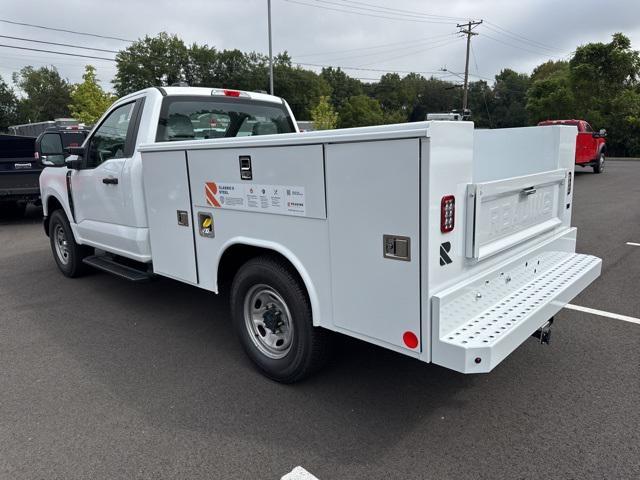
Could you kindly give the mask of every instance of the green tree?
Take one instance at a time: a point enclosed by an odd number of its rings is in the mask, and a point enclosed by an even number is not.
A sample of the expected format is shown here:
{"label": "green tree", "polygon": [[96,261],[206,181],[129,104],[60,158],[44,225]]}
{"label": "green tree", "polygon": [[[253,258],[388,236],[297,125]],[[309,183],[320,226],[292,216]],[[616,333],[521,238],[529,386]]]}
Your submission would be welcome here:
{"label": "green tree", "polygon": [[119,97],[138,90],[155,86],[167,86],[184,80],[189,61],[188,56],[188,50],[183,41],[175,35],[170,35],[163,31],[155,37],[144,36],[145,38],[137,41],[116,55],[117,72],[112,83]]}
{"label": "green tree", "polygon": [[17,117],[18,100],[14,92],[7,84],[0,75],[0,132],[6,131],[7,127],[16,123]]}
{"label": "green tree", "polygon": [[84,123],[91,124],[95,123],[107,109],[115,99],[112,95],[104,91],[98,83],[94,67],[86,64],[83,76],[83,82],[72,86],[71,97],[71,103],[69,107],[71,115],[78,120]]}
{"label": "green tree", "polygon": [[425,121],[427,113],[443,113],[451,111],[453,109],[459,109],[461,104],[461,91],[453,83],[438,79],[432,77],[424,81],[417,94],[414,107],[409,117],[409,121]]}
{"label": "green tree", "polygon": [[70,112],[68,106],[71,100],[70,95],[71,87],[67,81],[61,77],[55,67],[42,67],[38,69],[28,66],[13,74],[13,82],[24,95],[18,102],[18,121],[21,123],[38,122],[52,120],[57,117],[68,117]]}
{"label": "green tree", "polygon": [[334,108],[339,110],[350,97],[363,94],[364,90],[362,82],[359,80],[348,76],[344,71],[338,68],[327,67],[329,68],[323,68],[320,76],[327,82],[331,89],[331,102]]}
{"label": "green tree", "polygon": [[526,74],[518,73],[510,69],[503,69],[495,78],[495,82],[493,88],[493,126],[499,128],[528,126],[528,118],[526,108],[526,96],[530,83],[530,77]]}
{"label": "green tree", "polygon": [[338,120],[338,115],[335,111],[327,96],[321,96],[318,103],[311,111],[311,118],[313,122],[313,125],[316,130],[324,130],[337,128]]}
{"label": "green tree", "polygon": [[545,77],[536,76],[537,80],[532,83],[527,93],[527,101],[526,108],[530,119],[533,124],[543,120],[572,118],[575,117],[575,100],[569,76],[569,68],[567,63],[560,69],[558,69]]}
{"label": "green tree", "polygon": [[384,113],[378,101],[365,95],[358,95],[349,98],[343,105],[339,112],[339,127],[344,128],[362,126],[379,125],[385,123]]}
{"label": "green tree", "polygon": [[550,60],[543,63],[534,68],[532,73],[530,79],[532,83],[540,80],[544,80],[559,73],[568,73],[569,69],[569,62],[561,60],[557,61]]}

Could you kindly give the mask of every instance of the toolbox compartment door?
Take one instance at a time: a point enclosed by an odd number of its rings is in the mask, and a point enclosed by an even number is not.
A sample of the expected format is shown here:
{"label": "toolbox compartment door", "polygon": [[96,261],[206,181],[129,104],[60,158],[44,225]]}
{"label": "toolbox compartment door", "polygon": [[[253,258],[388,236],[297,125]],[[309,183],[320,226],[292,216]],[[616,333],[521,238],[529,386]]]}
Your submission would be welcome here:
{"label": "toolbox compartment door", "polygon": [[467,190],[467,211],[465,252],[467,258],[479,260],[489,257],[551,230],[561,225],[564,214],[566,193],[565,182],[568,173],[565,168],[551,171],[488,182],[469,184]]}
{"label": "toolbox compartment door", "polygon": [[198,278],[194,237],[191,195],[189,183],[186,155],[185,151],[173,151],[169,152],[152,152],[143,154],[143,178],[154,272],[172,278],[193,284],[198,284]]}

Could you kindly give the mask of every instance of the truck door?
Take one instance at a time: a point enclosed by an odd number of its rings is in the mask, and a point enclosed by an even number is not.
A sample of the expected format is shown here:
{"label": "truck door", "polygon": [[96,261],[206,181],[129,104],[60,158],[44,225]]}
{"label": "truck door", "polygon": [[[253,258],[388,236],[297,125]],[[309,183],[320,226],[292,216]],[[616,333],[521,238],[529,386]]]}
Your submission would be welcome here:
{"label": "truck door", "polygon": [[122,228],[126,210],[132,208],[126,201],[127,196],[122,186],[123,167],[127,159],[135,154],[135,120],[141,107],[142,98],[115,107],[105,118],[87,141],[83,169],[73,171],[71,179],[75,221],[78,225],[78,231],[82,239],[94,245],[109,245],[122,250],[128,250],[128,236]]}

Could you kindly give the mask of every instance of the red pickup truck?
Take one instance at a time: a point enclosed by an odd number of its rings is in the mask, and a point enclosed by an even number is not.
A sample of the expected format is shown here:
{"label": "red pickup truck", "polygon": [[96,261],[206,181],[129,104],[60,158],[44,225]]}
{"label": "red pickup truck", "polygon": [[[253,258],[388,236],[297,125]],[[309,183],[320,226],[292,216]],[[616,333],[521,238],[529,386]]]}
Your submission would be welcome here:
{"label": "red pickup truck", "polygon": [[602,173],[604,170],[606,147],[605,138],[607,132],[603,129],[598,132],[594,131],[587,121],[573,119],[571,120],[550,120],[539,122],[538,126],[553,125],[567,125],[576,126],[578,130],[576,145],[576,151],[575,164],[583,167],[592,166],[595,173]]}

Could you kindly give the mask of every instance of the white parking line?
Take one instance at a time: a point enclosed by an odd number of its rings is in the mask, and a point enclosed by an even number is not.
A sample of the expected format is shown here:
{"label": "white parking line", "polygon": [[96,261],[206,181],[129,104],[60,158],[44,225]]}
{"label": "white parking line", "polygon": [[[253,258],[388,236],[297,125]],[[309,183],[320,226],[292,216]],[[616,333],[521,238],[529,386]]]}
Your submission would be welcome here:
{"label": "white parking line", "polygon": [[575,305],[571,304],[566,304],[565,308],[583,312],[610,318],[614,319],[628,322],[638,324],[640,325],[640,319],[638,318],[627,316],[595,309]]}
{"label": "white parking line", "polygon": [[290,472],[282,477],[281,476],[281,480],[319,480],[319,479],[306,470],[302,466],[297,466]]}
{"label": "white parking line", "polygon": [[630,242],[626,242],[626,244],[632,246],[636,246],[640,247],[640,243]]}

